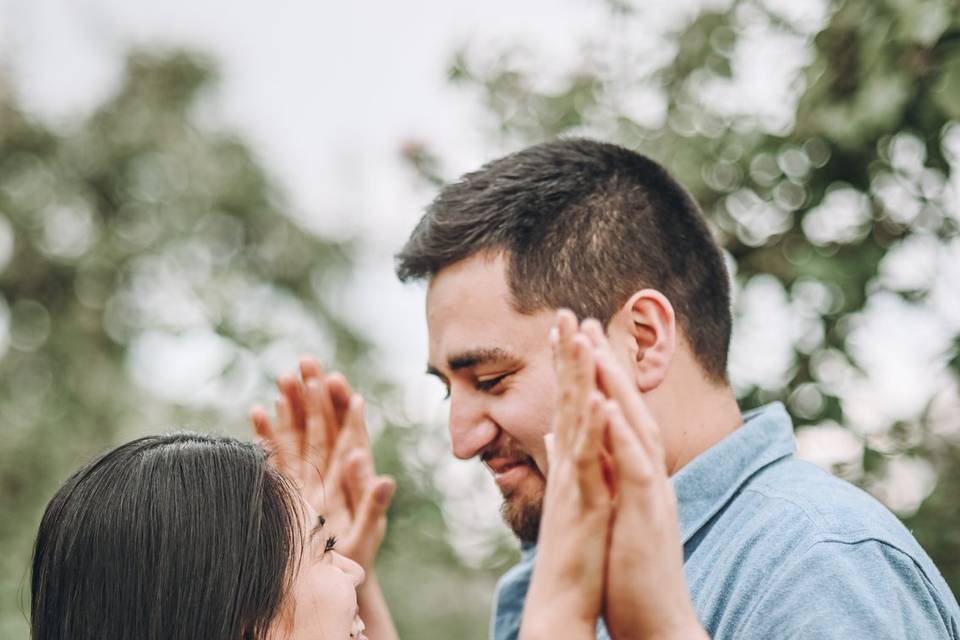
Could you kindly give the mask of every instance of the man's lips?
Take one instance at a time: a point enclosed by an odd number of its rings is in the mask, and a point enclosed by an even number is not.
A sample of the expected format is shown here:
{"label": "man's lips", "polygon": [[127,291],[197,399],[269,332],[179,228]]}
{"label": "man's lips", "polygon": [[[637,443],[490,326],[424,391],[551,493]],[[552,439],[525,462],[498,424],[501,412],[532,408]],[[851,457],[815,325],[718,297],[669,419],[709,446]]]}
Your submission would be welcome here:
{"label": "man's lips", "polygon": [[496,475],[502,474],[517,466],[529,464],[529,459],[514,459],[498,457],[495,457],[483,460],[490,470]]}
{"label": "man's lips", "polygon": [[523,478],[536,468],[532,459],[526,457],[518,459],[514,458],[492,457],[484,461],[493,474],[496,483],[502,490],[506,487],[514,484]]}

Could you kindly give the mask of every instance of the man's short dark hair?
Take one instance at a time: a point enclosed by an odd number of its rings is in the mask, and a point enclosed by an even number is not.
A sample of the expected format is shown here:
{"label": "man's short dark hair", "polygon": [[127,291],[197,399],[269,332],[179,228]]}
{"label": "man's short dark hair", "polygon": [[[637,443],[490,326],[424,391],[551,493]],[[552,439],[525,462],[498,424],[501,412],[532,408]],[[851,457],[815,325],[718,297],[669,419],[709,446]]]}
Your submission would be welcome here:
{"label": "man's short dark hair", "polygon": [[567,306],[581,318],[594,317],[606,324],[635,291],[648,287],[661,291],[674,307],[678,323],[709,380],[726,382],[726,362],[731,330],[730,285],[721,250],[712,237],[702,211],[687,192],[655,161],[620,146],[583,139],[567,139],[536,145],[493,161],[447,186],[434,199],[397,258],[396,272],[401,281],[432,277],[445,267],[482,252],[504,252],[514,308],[523,313]]}

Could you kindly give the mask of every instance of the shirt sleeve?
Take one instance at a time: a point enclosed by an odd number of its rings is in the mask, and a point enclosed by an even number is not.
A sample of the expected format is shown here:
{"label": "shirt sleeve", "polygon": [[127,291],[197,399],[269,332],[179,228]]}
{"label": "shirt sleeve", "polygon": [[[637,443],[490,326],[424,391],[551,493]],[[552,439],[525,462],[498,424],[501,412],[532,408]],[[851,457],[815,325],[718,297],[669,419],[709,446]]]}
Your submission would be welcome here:
{"label": "shirt sleeve", "polygon": [[932,640],[937,639],[958,640],[958,621],[952,616],[944,599],[909,555],[884,542],[870,539],[857,542],[825,541],[815,543],[799,558],[782,567],[753,611],[749,613],[735,638],[761,638],[847,640],[851,638]]}

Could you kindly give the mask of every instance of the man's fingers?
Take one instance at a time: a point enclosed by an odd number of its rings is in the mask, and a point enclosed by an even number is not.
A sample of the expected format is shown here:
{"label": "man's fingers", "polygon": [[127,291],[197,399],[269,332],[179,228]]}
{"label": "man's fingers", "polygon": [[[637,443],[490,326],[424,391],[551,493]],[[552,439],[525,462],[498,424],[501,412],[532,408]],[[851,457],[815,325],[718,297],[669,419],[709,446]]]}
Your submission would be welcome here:
{"label": "man's fingers", "polygon": [[603,430],[606,423],[606,418],[603,407],[604,399],[599,392],[594,391],[588,395],[587,404],[587,413],[578,433],[574,449],[574,460],[577,466],[577,476],[583,495],[589,499],[597,499],[600,491],[606,491],[603,479],[603,472],[601,468],[600,455],[603,439]]}
{"label": "man's fingers", "polygon": [[574,385],[575,410],[578,417],[580,425],[585,425],[590,415],[590,395],[596,388],[596,366],[594,356],[594,350],[588,338],[578,332],[573,338],[574,371],[573,375]]}
{"label": "man's fingers", "polygon": [[619,364],[608,342],[598,325],[588,326],[583,329],[594,345],[597,380],[602,391],[609,397],[619,403],[629,426],[633,428],[651,452],[662,451],[661,436],[659,428],[643,399],[641,392]]}
{"label": "man's fingers", "polygon": [[555,433],[549,433],[544,435],[544,443],[547,459],[547,470],[544,470],[548,476],[551,469],[554,468],[554,464],[556,459],[555,448]]}
{"label": "man's fingers", "polygon": [[656,477],[657,469],[655,462],[640,441],[635,431],[631,428],[618,403],[612,400],[606,400],[603,404],[604,414],[609,425],[614,463],[619,490],[630,493],[630,489],[648,486]]}
{"label": "man's fingers", "polygon": [[576,319],[571,311],[564,309],[557,312],[556,321],[551,339],[554,344],[554,365],[557,378],[557,403],[554,422],[554,431],[556,436],[555,447],[559,455],[564,455],[571,450],[576,422],[580,414],[576,381],[576,359],[574,339],[576,332]]}

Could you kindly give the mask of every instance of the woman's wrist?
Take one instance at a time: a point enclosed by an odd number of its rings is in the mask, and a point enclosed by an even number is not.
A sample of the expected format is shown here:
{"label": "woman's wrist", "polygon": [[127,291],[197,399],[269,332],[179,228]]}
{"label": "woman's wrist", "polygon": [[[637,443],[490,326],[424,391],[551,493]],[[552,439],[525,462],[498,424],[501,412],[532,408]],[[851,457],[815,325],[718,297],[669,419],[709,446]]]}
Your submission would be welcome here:
{"label": "woman's wrist", "polygon": [[696,616],[695,612],[691,608],[689,613],[675,617],[671,620],[652,625],[639,621],[627,627],[622,621],[618,626],[607,620],[607,627],[612,640],[632,640],[641,637],[647,640],[709,640],[709,636]]}
{"label": "woman's wrist", "polygon": [[542,612],[532,613],[529,615],[525,613],[522,620],[519,640],[553,640],[557,638],[563,638],[569,640],[594,640],[596,632],[596,620],[591,623],[583,620],[573,620],[559,616],[551,616]]}

